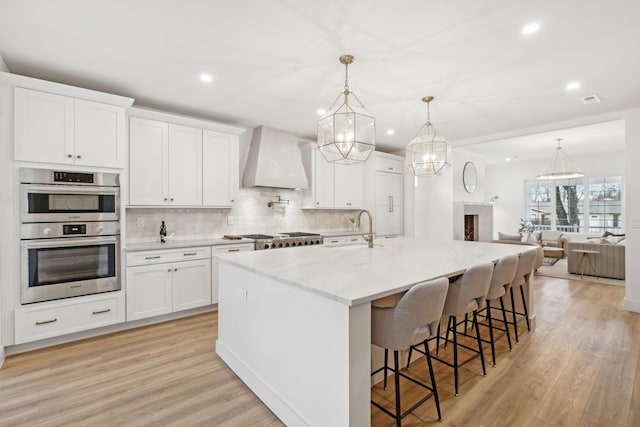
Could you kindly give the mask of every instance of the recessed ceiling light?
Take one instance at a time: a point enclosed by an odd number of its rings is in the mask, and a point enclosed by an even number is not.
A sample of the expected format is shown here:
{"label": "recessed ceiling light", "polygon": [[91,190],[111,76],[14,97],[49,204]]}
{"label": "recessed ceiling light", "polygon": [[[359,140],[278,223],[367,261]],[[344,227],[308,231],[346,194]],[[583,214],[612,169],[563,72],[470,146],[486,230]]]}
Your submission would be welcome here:
{"label": "recessed ceiling light", "polygon": [[321,116],[325,114],[326,112],[326,110],[322,109],[318,109],[317,112],[317,114]]}
{"label": "recessed ceiling light", "polygon": [[208,83],[212,82],[213,78],[210,74],[201,74],[200,77],[201,81]]}
{"label": "recessed ceiling light", "polygon": [[522,28],[522,34],[525,35],[530,35],[535,33],[539,31],[541,25],[537,22],[533,22],[526,25]]}
{"label": "recessed ceiling light", "polygon": [[392,129],[388,129],[386,132],[387,135],[392,135],[396,132]]}
{"label": "recessed ceiling light", "polygon": [[510,162],[511,160],[511,158],[510,157],[506,157],[505,160],[506,162]]}
{"label": "recessed ceiling light", "polygon": [[565,88],[567,89],[565,90],[572,91],[578,89],[582,85],[578,82],[576,82],[574,81],[567,84]]}

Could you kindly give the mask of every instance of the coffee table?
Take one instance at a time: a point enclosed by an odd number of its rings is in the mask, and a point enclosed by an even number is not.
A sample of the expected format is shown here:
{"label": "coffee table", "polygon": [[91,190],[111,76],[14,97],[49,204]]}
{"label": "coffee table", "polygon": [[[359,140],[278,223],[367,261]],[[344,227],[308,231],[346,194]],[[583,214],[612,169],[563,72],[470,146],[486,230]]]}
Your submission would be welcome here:
{"label": "coffee table", "polygon": [[556,247],[548,246],[543,246],[543,262],[547,265],[553,265],[561,259],[564,258],[564,249]]}

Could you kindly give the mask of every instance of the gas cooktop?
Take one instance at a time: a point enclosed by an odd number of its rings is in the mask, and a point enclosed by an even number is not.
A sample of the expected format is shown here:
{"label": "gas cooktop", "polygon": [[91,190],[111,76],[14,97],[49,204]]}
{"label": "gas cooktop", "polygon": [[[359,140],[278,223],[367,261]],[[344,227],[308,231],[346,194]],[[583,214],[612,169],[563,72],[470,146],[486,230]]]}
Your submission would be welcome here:
{"label": "gas cooktop", "polygon": [[255,234],[243,235],[243,237],[255,240],[255,249],[257,250],[304,246],[317,245],[323,244],[323,236],[317,233],[299,232],[287,232],[270,235],[262,234]]}

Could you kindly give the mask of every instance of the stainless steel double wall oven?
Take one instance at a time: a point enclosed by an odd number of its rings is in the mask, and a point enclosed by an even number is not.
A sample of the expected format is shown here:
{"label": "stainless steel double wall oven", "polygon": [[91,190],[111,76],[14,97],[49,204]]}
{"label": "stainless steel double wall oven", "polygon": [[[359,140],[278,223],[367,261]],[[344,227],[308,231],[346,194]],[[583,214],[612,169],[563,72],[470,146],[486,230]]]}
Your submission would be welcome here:
{"label": "stainless steel double wall oven", "polygon": [[87,173],[40,169],[22,168],[20,172],[21,268],[21,303],[24,304],[118,290],[121,288],[120,271],[120,198],[119,175],[111,173]]}

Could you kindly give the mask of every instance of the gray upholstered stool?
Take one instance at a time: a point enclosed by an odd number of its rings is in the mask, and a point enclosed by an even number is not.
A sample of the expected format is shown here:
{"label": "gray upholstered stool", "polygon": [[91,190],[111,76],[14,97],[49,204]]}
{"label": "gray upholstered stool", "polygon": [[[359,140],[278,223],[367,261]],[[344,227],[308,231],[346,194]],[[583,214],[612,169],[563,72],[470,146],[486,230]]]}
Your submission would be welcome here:
{"label": "gray upholstered stool", "polygon": [[[409,348],[412,344],[422,343],[427,346],[426,340],[436,335],[448,288],[448,279],[441,278],[415,285],[392,307],[371,307],[371,343],[385,349],[385,358],[384,367],[377,369],[372,375],[384,370],[384,383],[385,389],[388,368],[387,359],[389,349],[394,351],[394,366],[395,396],[395,413],[391,412],[372,399],[372,404],[386,413],[396,419],[397,426],[401,426],[401,419],[411,412],[430,397],[434,397],[439,420],[441,414],[435,379],[433,372],[429,351],[425,353],[431,379],[431,387],[401,372],[398,359],[398,352]],[[406,411],[402,412],[400,400],[399,381],[401,376],[429,390],[428,394]]]}
{"label": "gray upholstered stool", "polygon": [[[517,315],[525,318],[528,332],[530,329],[530,325],[525,295],[524,292],[524,286],[529,280],[535,266],[537,257],[537,252],[532,250],[520,254],[515,276],[509,288],[510,290],[511,305],[512,317],[515,334],[516,343],[518,343],[519,339],[517,323]],[[519,288],[524,312],[520,312],[516,311],[514,295],[514,288]]]}
{"label": "gray upholstered stool", "polygon": [[[446,341],[449,342],[448,336],[449,332],[453,332],[453,363],[434,355],[431,358],[454,368],[455,395],[458,396],[459,368],[474,359],[480,357],[483,373],[486,374],[481,337],[478,329],[477,310],[483,305],[490,285],[494,267],[494,263],[485,263],[468,268],[462,276],[450,283],[448,292],[443,311],[443,315],[449,316]],[[458,326],[466,321],[457,322],[457,317],[473,313],[473,325],[476,331],[477,349],[468,346],[458,342]],[[458,361],[458,346],[467,349],[475,354],[462,362]],[[438,330],[436,354],[439,349],[440,334]],[[422,352],[414,346],[410,349]],[[462,334],[467,335],[465,330]]]}
{"label": "gray upholstered stool", "polygon": [[[492,278],[486,298],[486,304],[478,313],[485,311],[485,315],[488,325],[490,340],[485,342],[489,342],[491,346],[493,367],[496,366],[494,329],[504,332],[505,336],[506,335],[510,351],[512,347],[505,307],[503,297],[510,288],[516,273],[518,262],[518,255],[510,255],[499,259],[494,267]],[[503,329],[492,322],[499,319],[493,319],[491,312],[491,302],[499,298],[502,314]]]}

